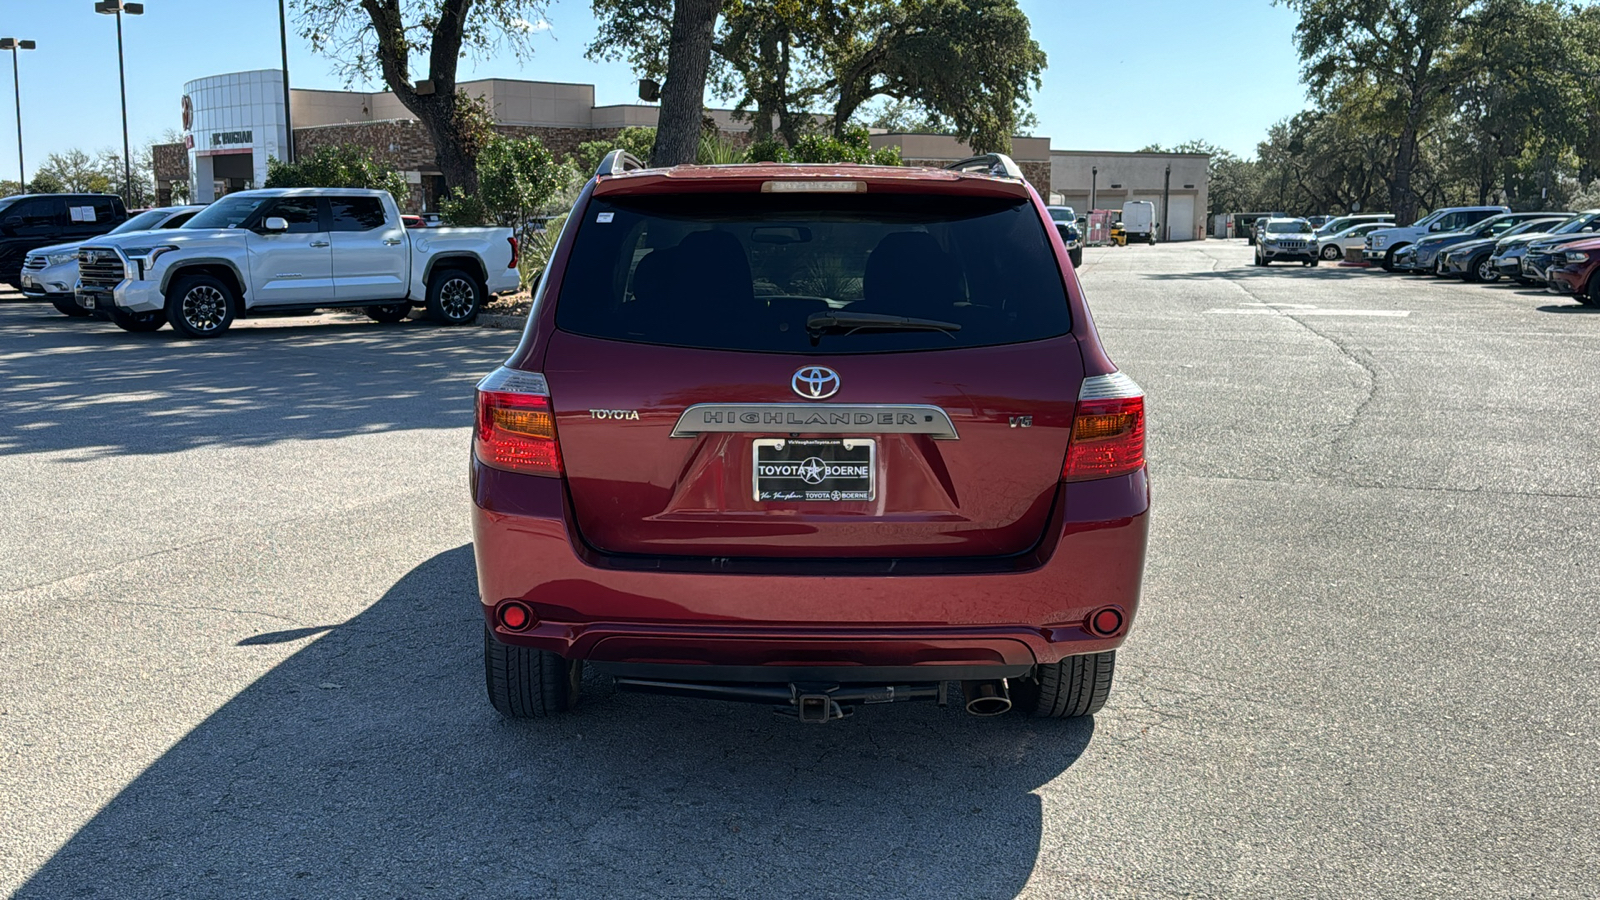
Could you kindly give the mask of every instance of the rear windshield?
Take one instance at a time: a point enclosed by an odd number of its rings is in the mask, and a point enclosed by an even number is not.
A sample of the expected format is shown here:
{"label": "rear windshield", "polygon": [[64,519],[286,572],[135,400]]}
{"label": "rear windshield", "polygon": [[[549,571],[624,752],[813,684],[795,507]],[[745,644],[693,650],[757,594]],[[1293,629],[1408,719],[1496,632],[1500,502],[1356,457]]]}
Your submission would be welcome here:
{"label": "rear windshield", "polygon": [[[586,209],[557,302],[557,326],[563,330],[594,337],[694,348],[825,354],[877,352],[996,345],[1054,337],[1070,332],[1071,322],[1063,282],[1043,223],[1030,203],[1016,201],[932,196],[762,193],[733,195],[697,194],[592,201]],[[859,326],[858,318],[906,317],[940,323],[939,330],[901,331]],[[835,325],[821,327],[831,314],[839,316]]]}

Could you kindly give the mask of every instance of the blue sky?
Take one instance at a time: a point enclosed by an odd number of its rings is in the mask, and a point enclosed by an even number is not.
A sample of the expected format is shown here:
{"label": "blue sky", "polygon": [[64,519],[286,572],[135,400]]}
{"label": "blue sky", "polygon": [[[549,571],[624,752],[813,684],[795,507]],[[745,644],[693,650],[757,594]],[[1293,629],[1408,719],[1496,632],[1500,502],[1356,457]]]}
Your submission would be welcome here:
{"label": "blue sky", "polygon": [[[1306,106],[1292,44],[1295,16],[1265,0],[1083,2],[1079,0],[1021,0],[1051,63],[1033,103],[1041,134],[1060,149],[1132,150],[1153,142],[1168,144],[1199,137],[1249,156],[1270,124]],[[91,151],[121,145],[114,21],[93,12],[93,0],[0,0],[0,35],[36,40],[40,48],[20,55],[25,154],[30,174],[45,155],[77,146]],[[279,65],[277,0],[146,0],[146,15],[124,19],[130,131],[135,145],[179,126],[182,83],[203,76]],[[623,65],[590,63],[582,54],[595,29],[588,0],[553,0],[547,18],[550,28],[535,36],[533,55],[522,62],[508,55],[466,63],[463,77],[504,77],[595,83],[600,104],[635,102],[633,74]],[[344,86],[331,64],[291,34],[290,69],[294,86],[336,89]],[[9,61],[0,52],[0,178],[16,178],[17,164]]]}

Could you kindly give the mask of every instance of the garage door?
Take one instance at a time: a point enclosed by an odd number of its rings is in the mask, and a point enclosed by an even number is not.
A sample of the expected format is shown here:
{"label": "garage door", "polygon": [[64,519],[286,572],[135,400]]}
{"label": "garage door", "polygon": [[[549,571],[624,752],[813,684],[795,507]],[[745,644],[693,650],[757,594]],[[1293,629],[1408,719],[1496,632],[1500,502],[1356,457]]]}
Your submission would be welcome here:
{"label": "garage door", "polygon": [[1166,240],[1174,241],[1196,240],[1194,213],[1194,197],[1187,195],[1183,196],[1169,196],[1170,208],[1162,230]]}

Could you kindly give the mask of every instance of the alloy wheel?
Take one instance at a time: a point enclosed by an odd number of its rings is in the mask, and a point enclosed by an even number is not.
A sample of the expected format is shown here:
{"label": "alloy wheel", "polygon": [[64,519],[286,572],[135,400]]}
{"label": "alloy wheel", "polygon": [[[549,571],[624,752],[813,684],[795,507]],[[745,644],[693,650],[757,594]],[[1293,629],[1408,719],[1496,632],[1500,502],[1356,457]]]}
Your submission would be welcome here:
{"label": "alloy wheel", "polygon": [[452,277],[441,286],[439,296],[439,307],[449,319],[460,320],[470,315],[476,303],[476,287],[471,281],[463,277]]}
{"label": "alloy wheel", "polygon": [[1477,268],[1477,275],[1480,281],[1487,282],[1492,282],[1498,280],[1500,274],[1487,257],[1478,263]]}
{"label": "alloy wheel", "polygon": [[184,296],[181,302],[181,312],[185,323],[198,332],[211,332],[220,328],[227,314],[227,298],[213,286],[201,284],[191,288]]}

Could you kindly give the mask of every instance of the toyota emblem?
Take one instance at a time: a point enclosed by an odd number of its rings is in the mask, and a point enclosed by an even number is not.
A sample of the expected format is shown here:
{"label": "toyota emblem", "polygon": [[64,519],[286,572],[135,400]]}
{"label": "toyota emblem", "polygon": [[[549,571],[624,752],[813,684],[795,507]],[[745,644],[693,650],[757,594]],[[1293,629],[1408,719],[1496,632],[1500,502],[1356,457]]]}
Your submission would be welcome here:
{"label": "toyota emblem", "polygon": [[830,368],[818,366],[811,366],[798,369],[792,378],[791,385],[795,393],[804,399],[819,400],[830,398],[839,391],[841,384],[840,376]]}

